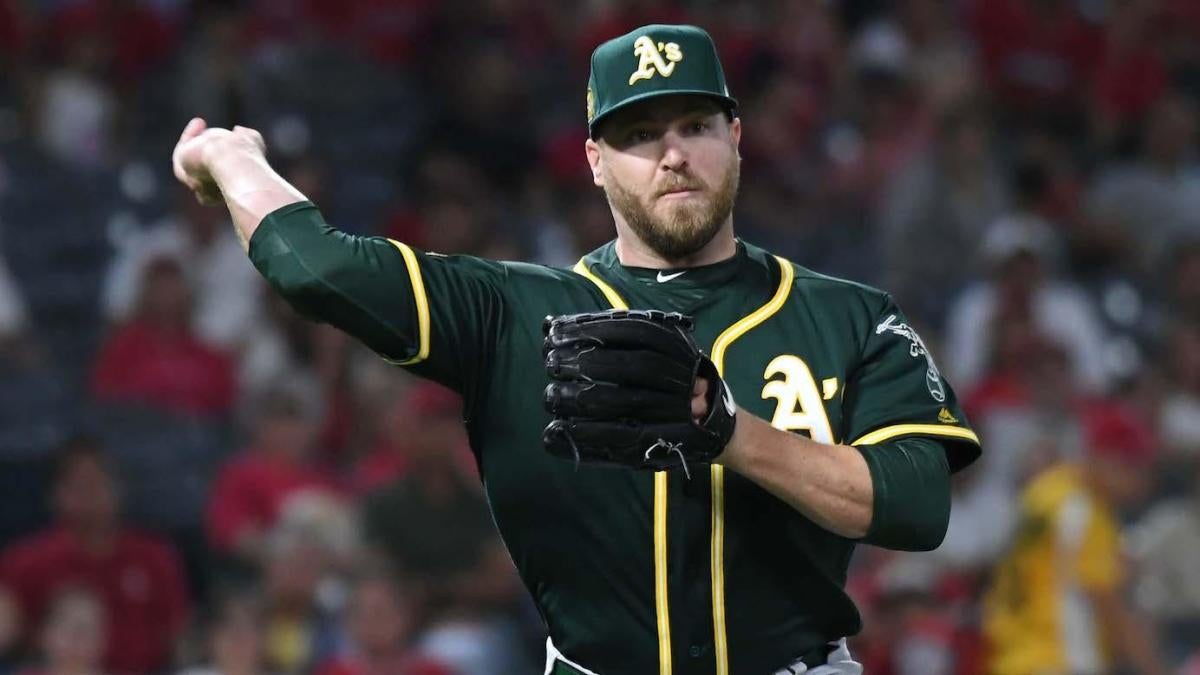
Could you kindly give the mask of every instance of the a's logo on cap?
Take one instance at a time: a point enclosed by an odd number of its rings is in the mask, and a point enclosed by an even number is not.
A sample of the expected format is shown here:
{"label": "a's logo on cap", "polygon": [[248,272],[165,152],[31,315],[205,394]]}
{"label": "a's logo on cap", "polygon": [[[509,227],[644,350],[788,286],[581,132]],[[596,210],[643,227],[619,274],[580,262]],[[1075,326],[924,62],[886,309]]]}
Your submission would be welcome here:
{"label": "a's logo on cap", "polygon": [[638,68],[630,75],[628,84],[633,85],[637,80],[650,79],[656,72],[663,77],[670,77],[674,70],[675,64],[684,58],[678,44],[673,42],[667,43],[660,42],[656,44],[650,36],[641,36],[634,43],[634,55],[639,57]]}
{"label": "a's logo on cap", "polygon": [[589,86],[586,93],[586,97],[587,119],[590,124],[595,115],[594,104],[594,95],[592,90]]}

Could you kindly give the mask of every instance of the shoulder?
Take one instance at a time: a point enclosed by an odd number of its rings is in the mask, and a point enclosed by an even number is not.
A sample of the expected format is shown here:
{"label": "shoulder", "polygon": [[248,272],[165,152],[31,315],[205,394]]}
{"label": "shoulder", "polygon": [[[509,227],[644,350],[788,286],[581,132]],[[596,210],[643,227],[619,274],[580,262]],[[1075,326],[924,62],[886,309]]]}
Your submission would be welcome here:
{"label": "shoulder", "polygon": [[860,316],[869,319],[875,317],[894,304],[889,294],[885,291],[863,283],[820,273],[748,244],[747,251],[752,259],[765,265],[777,266],[783,276],[779,278],[780,290],[787,293],[787,303],[795,305],[802,305],[807,311],[846,318]]}
{"label": "shoulder", "polygon": [[61,557],[68,552],[68,543],[65,535],[58,529],[52,528],[47,530],[29,535],[16,541],[7,548],[0,560],[0,564],[6,572],[10,573],[36,569],[49,560]]}

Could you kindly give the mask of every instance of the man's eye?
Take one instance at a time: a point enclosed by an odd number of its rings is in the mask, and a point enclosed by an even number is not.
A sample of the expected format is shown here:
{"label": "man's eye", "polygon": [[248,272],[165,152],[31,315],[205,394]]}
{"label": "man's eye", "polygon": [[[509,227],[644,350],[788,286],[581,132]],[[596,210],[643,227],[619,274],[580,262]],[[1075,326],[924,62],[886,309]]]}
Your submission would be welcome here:
{"label": "man's eye", "polygon": [[694,133],[701,133],[705,131],[709,128],[709,124],[704,121],[695,121],[690,126],[690,130]]}
{"label": "man's eye", "polygon": [[631,131],[628,135],[629,142],[639,143],[651,140],[652,136],[651,131],[644,129],[638,129]]}

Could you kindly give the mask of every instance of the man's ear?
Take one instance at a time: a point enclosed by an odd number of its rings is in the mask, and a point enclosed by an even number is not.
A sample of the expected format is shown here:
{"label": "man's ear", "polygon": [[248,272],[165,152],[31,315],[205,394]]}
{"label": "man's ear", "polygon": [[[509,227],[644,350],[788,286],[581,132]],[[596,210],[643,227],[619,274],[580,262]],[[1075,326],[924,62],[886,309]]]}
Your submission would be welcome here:
{"label": "man's ear", "polygon": [[604,183],[603,179],[602,160],[601,149],[596,140],[589,138],[585,142],[585,153],[593,175],[593,181],[596,186],[603,187]]}
{"label": "man's ear", "polygon": [[742,132],[740,117],[735,117],[731,120],[730,127],[730,132],[735,144],[735,149],[740,147],[741,130]]}

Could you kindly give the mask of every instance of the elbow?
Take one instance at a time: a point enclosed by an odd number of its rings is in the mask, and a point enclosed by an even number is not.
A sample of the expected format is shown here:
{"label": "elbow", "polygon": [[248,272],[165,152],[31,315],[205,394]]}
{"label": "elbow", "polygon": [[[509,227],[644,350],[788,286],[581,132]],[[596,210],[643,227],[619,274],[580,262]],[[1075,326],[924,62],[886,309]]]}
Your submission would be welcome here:
{"label": "elbow", "polygon": [[942,513],[931,513],[929,509],[918,509],[924,512],[892,513],[891,517],[875,518],[862,541],[891,550],[911,552],[927,552],[937,549],[944,540],[948,529],[949,511],[948,505]]}
{"label": "elbow", "polygon": [[949,509],[948,504],[944,513],[925,522],[920,523],[913,527],[906,538],[910,545],[899,550],[915,552],[926,552],[935,550],[941,545],[945,538],[948,529],[949,515]]}

